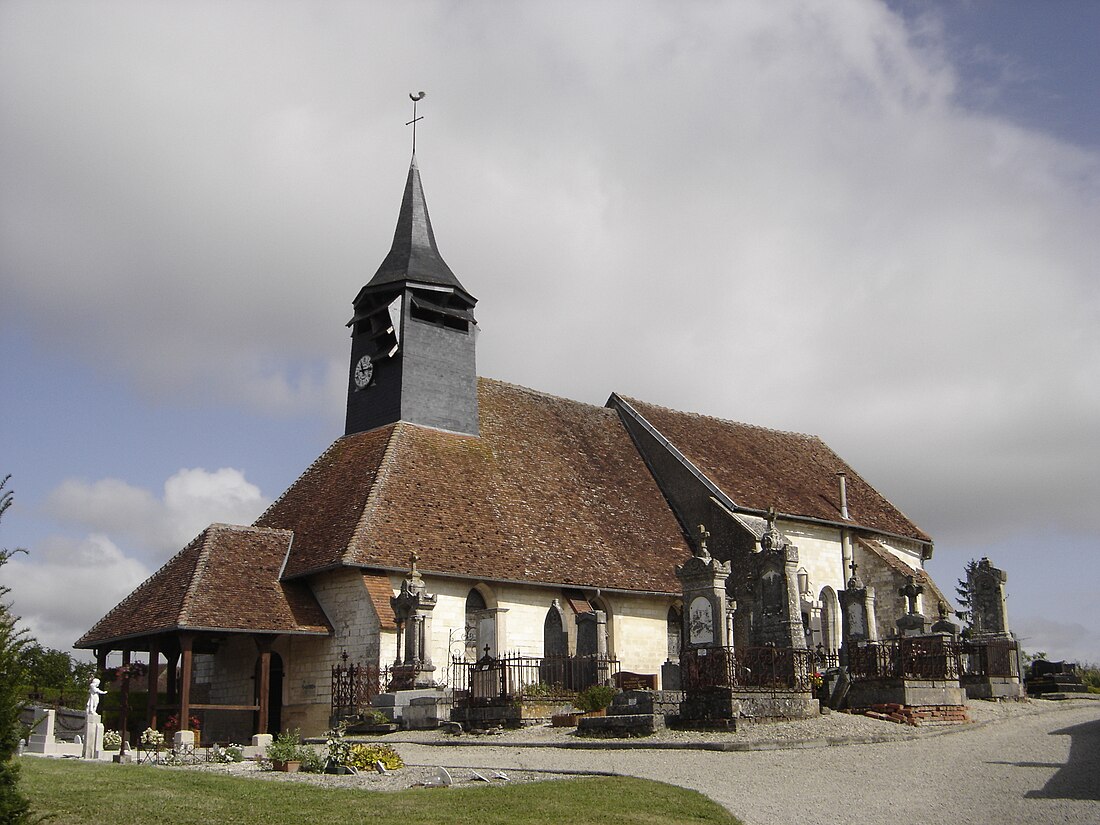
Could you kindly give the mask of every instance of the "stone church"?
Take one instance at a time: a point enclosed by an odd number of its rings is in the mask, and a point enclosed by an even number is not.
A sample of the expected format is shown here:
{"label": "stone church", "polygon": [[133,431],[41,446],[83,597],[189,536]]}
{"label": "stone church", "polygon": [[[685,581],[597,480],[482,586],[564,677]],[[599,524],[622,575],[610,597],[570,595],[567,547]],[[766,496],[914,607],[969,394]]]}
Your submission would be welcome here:
{"label": "stone church", "polygon": [[[704,525],[710,554],[730,563],[728,635],[735,645],[757,644],[750,554],[759,551],[770,511],[775,526],[797,550],[796,642],[827,657],[841,646],[840,592],[855,568],[877,595],[871,616],[885,636],[906,607],[899,590],[912,575],[924,586],[923,598],[945,601],[922,569],[933,551],[933,540],[816,437],[773,430],[665,408],[613,393],[602,408],[476,376],[476,300],[446,263],[438,249],[414,155],[408,174],[392,245],[377,271],[354,298],[345,432],[250,526],[212,524],[89,630],[75,646],[95,650],[102,664],[110,651],[145,652],[166,671],[172,709],[204,716],[204,738],[245,740],[251,733],[297,727],[316,735],[329,725],[332,667],[347,659],[383,668],[398,659],[400,624],[393,599],[412,575],[435,600],[421,664],[437,683],[448,683],[450,661],[512,652],[532,657],[605,652],[626,671],[660,677],[664,663],[678,658],[684,625],[681,589],[674,570],[698,550]],[[171,711],[149,699],[150,718]]]}

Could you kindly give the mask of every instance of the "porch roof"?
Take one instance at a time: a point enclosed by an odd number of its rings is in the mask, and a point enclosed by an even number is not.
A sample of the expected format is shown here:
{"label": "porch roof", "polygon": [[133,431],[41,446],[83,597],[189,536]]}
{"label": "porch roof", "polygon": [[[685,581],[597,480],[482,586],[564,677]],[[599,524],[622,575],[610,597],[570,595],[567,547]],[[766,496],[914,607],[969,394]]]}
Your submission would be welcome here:
{"label": "porch roof", "polygon": [[292,534],[285,530],[212,524],[82,636],[74,646],[88,649],[175,631],[207,631],[225,633],[329,634],[333,629],[306,585],[279,581],[280,568],[292,542]]}

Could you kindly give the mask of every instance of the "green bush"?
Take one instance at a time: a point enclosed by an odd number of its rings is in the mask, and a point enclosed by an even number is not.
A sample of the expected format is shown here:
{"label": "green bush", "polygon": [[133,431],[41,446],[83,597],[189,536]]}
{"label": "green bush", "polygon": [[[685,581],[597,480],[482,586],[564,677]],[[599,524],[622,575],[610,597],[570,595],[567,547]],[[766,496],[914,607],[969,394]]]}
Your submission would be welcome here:
{"label": "green bush", "polygon": [[273,762],[283,762],[302,761],[303,746],[301,744],[300,730],[296,729],[289,729],[276,735],[272,743],[266,750],[266,758]]}
{"label": "green bush", "polygon": [[300,770],[304,772],[315,773],[324,773],[327,764],[327,760],[316,747],[308,745],[303,745],[300,749]]}
{"label": "green bush", "polygon": [[381,744],[356,744],[351,746],[349,759],[347,764],[360,770],[374,770],[377,762],[381,762],[387,770],[394,770],[404,767],[404,762],[392,746]]}
{"label": "green bush", "polygon": [[601,710],[609,706],[617,692],[615,688],[603,685],[595,685],[578,694],[574,703],[577,707],[586,712],[591,712]]}

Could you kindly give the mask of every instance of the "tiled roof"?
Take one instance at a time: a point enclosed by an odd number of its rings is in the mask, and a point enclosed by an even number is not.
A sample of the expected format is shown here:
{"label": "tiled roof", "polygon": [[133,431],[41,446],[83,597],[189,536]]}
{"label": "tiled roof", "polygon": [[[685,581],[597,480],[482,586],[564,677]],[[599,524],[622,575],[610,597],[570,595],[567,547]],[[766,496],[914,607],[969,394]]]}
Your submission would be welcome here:
{"label": "tiled roof", "polygon": [[284,577],[292,577],[307,571],[340,566],[350,538],[362,518],[396,424],[374,430],[342,438],[333,443],[255,523],[257,527],[271,527],[291,530],[294,534],[293,551],[287,560]]}
{"label": "tiled roof", "polygon": [[814,436],[773,430],[696,414],[680,412],[623,397],[622,399],[673,445],[739,507],[762,512],[773,506],[780,513],[842,523],[837,472],[846,472],[846,494],[851,524],[927,542],[932,540],[842,460],[820,439]]}
{"label": "tiled roof", "polygon": [[292,530],[296,538],[284,574],[293,577],[340,563],[368,568],[407,569],[411,551],[420,553],[420,570],[479,578],[646,591],[679,592],[673,568],[691,554],[681,529],[614,411],[547,395],[496,381],[479,380],[480,439],[401,423],[339,439],[256,524]]}
{"label": "tiled roof", "polygon": [[946,604],[950,612],[954,612],[951,601],[947,599],[929,575],[923,569],[911,567],[893,553],[879,541],[866,537],[856,536],[856,542],[866,550],[880,559],[889,567],[902,576],[913,575],[919,583],[928,588],[930,597],[924,601],[926,611],[936,608],[939,602]]}
{"label": "tiled roof", "polygon": [[394,594],[388,574],[367,573],[363,574],[363,581],[380,622],[381,630],[393,630],[397,628],[396,618],[390,601]]}
{"label": "tiled roof", "polygon": [[79,648],[89,648],[128,638],[181,629],[290,633],[330,633],[327,619],[308,589],[300,583],[279,583],[279,572],[293,536],[288,531],[212,524],[96,624],[74,645]]}

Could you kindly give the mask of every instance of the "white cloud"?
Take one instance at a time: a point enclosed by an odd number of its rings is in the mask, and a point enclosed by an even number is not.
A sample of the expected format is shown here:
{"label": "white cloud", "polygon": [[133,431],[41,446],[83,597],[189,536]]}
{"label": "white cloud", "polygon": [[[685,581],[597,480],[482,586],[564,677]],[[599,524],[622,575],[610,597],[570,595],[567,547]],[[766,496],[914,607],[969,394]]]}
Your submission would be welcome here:
{"label": "white cloud", "polygon": [[149,576],[151,570],[141,562],[127,557],[106,535],[94,533],[81,540],[53,535],[40,543],[32,555],[16,555],[5,566],[5,578],[12,590],[14,612],[21,617],[23,626],[44,646],[66,650],[103,615],[106,609],[120,601]]}
{"label": "white cloud", "polygon": [[[1100,373],[1100,157],[963,104],[999,90],[966,88],[932,16],[909,27],[883,4],[852,1],[817,5],[746,3],[451,4],[292,5],[208,4],[185,9],[108,1],[44,15],[45,4],[0,4],[0,260],[5,282],[0,318],[168,405],[238,405],[256,415],[340,415],[346,383],[349,302],[388,250],[407,159],[405,90],[427,89],[418,143],[426,192],[442,254],[479,302],[481,373],[594,402],[617,390],[683,409],[819,434],[941,543],[988,543],[1051,524],[1097,537],[1100,490]],[[185,518],[163,497],[106,480],[73,483],[54,494],[58,517],[165,552],[187,540],[211,514],[201,494]]]}
{"label": "white cloud", "polygon": [[132,546],[137,556],[150,561],[160,560],[179,549],[212,522],[251,523],[269,502],[256,486],[248,482],[240,470],[225,467],[212,472],[201,468],[182,469],[165,481],[162,498],[158,498],[148,491],[117,479],[103,479],[93,482],[71,479],[65,481],[49,495],[45,507],[49,514],[60,523],[79,530],[86,530],[109,535],[125,546]]}

